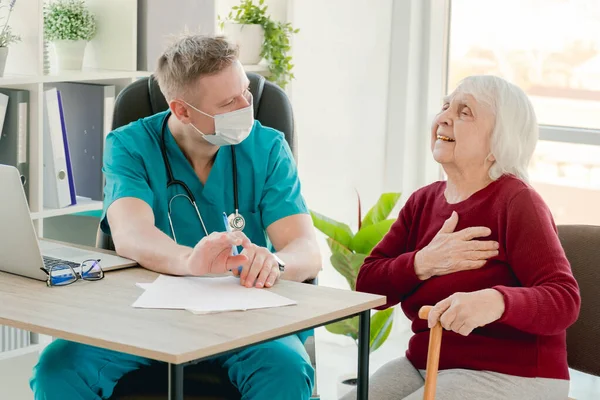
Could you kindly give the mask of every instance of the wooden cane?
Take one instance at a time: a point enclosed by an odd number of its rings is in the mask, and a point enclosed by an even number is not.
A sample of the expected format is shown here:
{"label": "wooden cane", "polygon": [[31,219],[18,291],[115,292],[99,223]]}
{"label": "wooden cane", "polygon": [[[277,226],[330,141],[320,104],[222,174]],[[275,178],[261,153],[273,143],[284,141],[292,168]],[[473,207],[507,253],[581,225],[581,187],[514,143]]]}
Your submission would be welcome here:
{"label": "wooden cane", "polygon": [[[430,333],[426,371],[424,394],[423,400],[435,400],[435,395],[436,387],[442,336],[442,327],[438,320],[435,326],[431,328]],[[419,311],[419,318],[427,320],[432,307],[433,306],[423,306]]]}

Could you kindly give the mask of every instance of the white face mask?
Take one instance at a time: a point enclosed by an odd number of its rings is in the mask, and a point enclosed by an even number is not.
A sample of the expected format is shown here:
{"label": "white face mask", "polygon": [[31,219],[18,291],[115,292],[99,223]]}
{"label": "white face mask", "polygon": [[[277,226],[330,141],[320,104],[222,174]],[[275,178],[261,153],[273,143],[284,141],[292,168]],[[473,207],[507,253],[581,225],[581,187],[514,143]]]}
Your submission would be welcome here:
{"label": "white face mask", "polygon": [[253,100],[252,95],[249,91],[249,106],[238,110],[212,116],[203,112],[187,102],[184,102],[193,109],[215,120],[215,135],[209,135],[202,133],[197,127],[190,123],[191,126],[208,142],[216,146],[237,145],[247,138],[251,131],[254,123],[253,108]]}

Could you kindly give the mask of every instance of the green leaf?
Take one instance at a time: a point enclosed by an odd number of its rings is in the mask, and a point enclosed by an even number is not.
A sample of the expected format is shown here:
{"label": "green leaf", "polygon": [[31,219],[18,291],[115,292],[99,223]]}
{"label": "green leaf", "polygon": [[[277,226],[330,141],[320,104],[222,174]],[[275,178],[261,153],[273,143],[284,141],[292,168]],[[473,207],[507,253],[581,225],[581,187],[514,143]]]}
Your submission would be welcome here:
{"label": "green leaf", "polygon": [[383,193],[380,197],[375,205],[369,210],[364,219],[362,223],[363,228],[377,223],[387,219],[390,213],[393,209],[400,198],[401,193]]}
{"label": "green leaf", "polygon": [[333,267],[346,279],[350,286],[351,290],[355,290],[356,280],[357,276],[366,256],[365,254],[357,254],[349,252],[339,252],[331,254],[330,261]]}
{"label": "green leaf", "polygon": [[371,317],[370,330],[370,351],[372,352],[378,349],[385,341],[388,337],[391,331],[393,324],[393,308],[388,308],[388,309],[374,313]]}
{"label": "green leaf", "polygon": [[352,253],[350,257],[350,261],[352,269],[354,271],[356,278],[358,275],[358,271],[359,273],[360,268],[364,262],[364,261],[367,256],[366,254]]}
{"label": "green leaf", "polygon": [[325,216],[313,211],[310,211],[314,226],[323,233],[343,246],[350,248],[350,244],[353,238],[353,234],[349,226],[343,223],[338,222]]}
{"label": "green leaf", "polygon": [[361,230],[359,230],[353,238],[349,247],[351,250],[357,253],[370,254],[372,250],[381,240],[390,229],[395,220],[391,219],[387,219],[365,227],[364,224]]}
{"label": "green leaf", "polygon": [[342,245],[338,242],[331,238],[327,238],[326,240],[330,249],[333,253],[343,253],[344,255],[348,255],[352,254],[351,250],[346,247]]}
{"label": "green leaf", "polygon": [[[374,313],[371,317],[370,326],[370,352],[377,350],[388,338],[393,325],[393,308],[388,308],[388,309]],[[358,338],[358,331],[359,317],[354,317],[352,318],[339,321],[325,326],[328,331],[332,333],[351,337],[356,341]]]}
{"label": "green leaf", "polygon": [[356,341],[358,338],[358,317],[353,317],[355,318],[341,320],[327,325],[325,327],[328,331],[335,334],[339,334],[352,337]]}
{"label": "green leaf", "polygon": [[342,253],[333,253],[330,258],[330,261],[333,267],[346,279],[350,286],[353,291],[355,289],[355,285],[357,273],[353,265],[351,258],[352,254],[347,255]]}

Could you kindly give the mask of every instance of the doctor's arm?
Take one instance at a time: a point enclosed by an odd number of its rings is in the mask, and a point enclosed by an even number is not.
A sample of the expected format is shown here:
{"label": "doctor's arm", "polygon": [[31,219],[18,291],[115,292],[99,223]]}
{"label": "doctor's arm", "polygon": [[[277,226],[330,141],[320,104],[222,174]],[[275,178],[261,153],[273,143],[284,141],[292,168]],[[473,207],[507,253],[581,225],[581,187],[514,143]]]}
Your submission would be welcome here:
{"label": "doctor's arm", "polygon": [[248,254],[248,260],[243,266],[240,278],[241,284],[250,287],[271,287],[279,278],[288,280],[299,281],[315,278],[321,268],[321,257],[311,217],[301,193],[301,186],[292,152],[282,135],[279,140],[275,142],[269,154],[268,161],[266,179],[259,206],[262,221],[276,254],[285,264],[285,271],[280,273],[277,260],[271,255],[269,249],[256,247],[249,249],[244,249],[242,254]]}
{"label": "doctor's arm", "polygon": [[[145,268],[161,273],[176,275],[201,275],[211,272],[219,273],[231,269],[247,260],[246,256],[231,256],[231,245],[249,246],[250,242],[242,232],[226,233],[214,233],[204,238],[193,248],[179,245],[163,232],[155,226],[154,212],[151,206],[154,202],[154,193],[150,187],[148,175],[142,156],[133,145],[123,143],[119,136],[113,132],[107,136],[104,153],[103,170],[106,178],[105,193],[106,214],[102,221],[102,229],[111,235],[118,254],[133,260]],[[135,134],[135,132],[127,132],[124,137]]]}
{"label": "doctor's arm", "polygon": [[189,247],[178,245],[171,238],[155,227],[154,222],[154,215],[150,206],[143,200],[133,197],[121,197],[111,204],[107,211],[107,217],[116,251],[120,255],[134,260],[144,267],[160,273],[165,273],[177,275],[183,275],[187,274],[185,259],[191,251]]}
{"label": "doctor's arm", "polygon": [[299,282],[315,278],[321,269],[321,256],[319,247],[317,242],[311,217],[307,214],[298,214],[285,217],[271,224],[267,229],[267,233],[276,250],[276,254],[285,264],[285,270],[282,274],[280,278]]}
{"label": "doctor's arm", "polygon": [[249,240],[240,232],[227,233],[223,232],[216,232],[202,239],[194,248],[179,245],[155,226],[154,215],[150,206],[143,200],[133,197],[123,197],[114,201],[107,210],[107,217],[116,251],[120,255],[134,260],[144,267],[159,273],[175,275],[203,275],[207,273],[221,273],[236,267],[247,260],[243,255],[231,256],[231,245],[249,246]]}
{"label": "doctor's arm", "polygon": [[[240,283],[247,287],[272,287],[278,279],[283,279],[301,282],[316,277],[321,268],[321,259],[320,252],[315,235],[311,217],[307,214],[300,213],[283,217],[268,225],[266,230],[270,240],[274,247],[276,256],[285,264],[284,272],[280,272],[278,262],[269,249],[252,244],[243,250],[242,254],[248,257],[247,261],[242,264],[242,270],[240,276]],[[234,274],[238,274],[234,268]]]}

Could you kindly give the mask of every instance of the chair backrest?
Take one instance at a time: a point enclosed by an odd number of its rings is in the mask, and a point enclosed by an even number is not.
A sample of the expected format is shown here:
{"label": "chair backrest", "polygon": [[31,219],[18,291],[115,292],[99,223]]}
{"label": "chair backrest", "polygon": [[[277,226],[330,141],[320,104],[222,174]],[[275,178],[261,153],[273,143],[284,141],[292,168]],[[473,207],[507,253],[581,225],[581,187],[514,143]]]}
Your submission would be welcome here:
{"label": "chair backrest", "polygon": [[[249,89],[253,96],[254,117],[263,125],[279,130],[284,134],[296,161],[297,159],[297,142],[294,127],[294,121],[291,103],[285,92],[277,85],[267,80],[262,76],[255,73],[246,73],[250,83]],[[114,108],[112,130],[121,127],[142,118],[150,116],[168,109],[168,104],[161,91],[155,78],[151,76],[134,81],[123,89],[116,98]],[[96,247],[105,249],[114,250],[114,245],[111,237],[98,228],[96,240]]]}
{"label": "chair backrest", "polygon": [[598,289],[600,285],[600,226],[582,225],[558,225],[559,237],[571,266],[573,274],[579,285],[581,296],[581,311],[578,319],[567,331],[567,340],[568,362],[570,367],[582,372],[600,376],[600,359],[597,354],[598,342],[600,335],[600,298]]}

